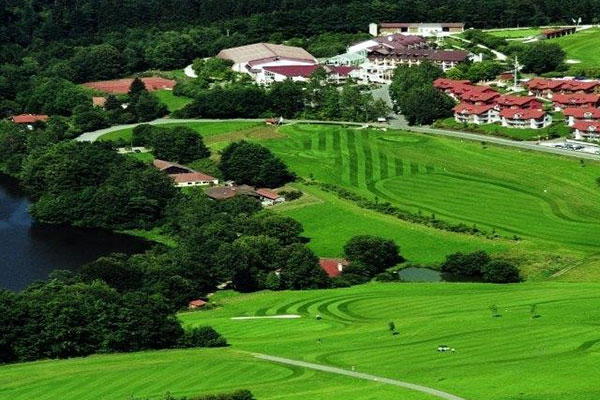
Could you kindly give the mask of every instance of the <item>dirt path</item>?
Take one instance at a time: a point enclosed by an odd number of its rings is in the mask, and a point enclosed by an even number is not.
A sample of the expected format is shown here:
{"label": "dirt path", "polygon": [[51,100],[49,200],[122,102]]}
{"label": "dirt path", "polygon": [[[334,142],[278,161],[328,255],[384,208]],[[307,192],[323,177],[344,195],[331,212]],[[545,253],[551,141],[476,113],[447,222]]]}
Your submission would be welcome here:
{"label": "dirt path", "polygon": [[435,389],[398,380],[386,378],[368,374],[353,371],[349,371],[344,369],[317,364],[261,354],[254,354],[255,357],[261,359],[277,363],[297,366],[305,368],[327,372],[375,382],[397,386],[431,395],[446,400],[467,400],[452,394]]}

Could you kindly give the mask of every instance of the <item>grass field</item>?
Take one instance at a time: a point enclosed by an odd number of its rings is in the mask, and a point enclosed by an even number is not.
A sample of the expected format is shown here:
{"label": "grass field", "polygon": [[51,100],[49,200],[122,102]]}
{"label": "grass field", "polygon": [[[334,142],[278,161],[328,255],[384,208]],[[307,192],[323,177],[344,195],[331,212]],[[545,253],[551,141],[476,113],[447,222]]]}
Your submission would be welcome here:
{"label": "grass field", "polygon": [[[211,325],[224,334],[231,344],[231,348],[148,352],[133,354],[95,356],[83,359],[26,363],[0,367],[0,400],[59,399],[71,400],[123,399],[135,396],[156,399],[167,391],[177,395],[190,395],[248,388],[260,399],[372,399],[435,400],[430,397],[404,389],[253,359],[247,352],[256,352],[340,367],[429,386],[472,400],[597,400],[600,375],[600,341],[597,328],[600,315],[600,285],[592,284],[527,283],[516,285],[455,284],[371,284],[347,289],[295,292],[266,292],[244,295],[220,292],[214,300],[222,306],[214,310],[179,314],[185,326]],[[299,319],[275,320],[232,320],[231,317],[291,314],[302,315]],[[456,353],[439,353],[435,350],[441,343],[456,348]],[[400,335],[393,337],[387,327],[393,320]],[[493,304],[497,305],[500,317],[493,318],[489,308]],[[538,318],[531,318],[530,304],[537,304]]]}
{"label": "grass field", "polygon": [[160,90],[153,93],[158,97],[161,102],[167,106],[169,112],[173,112],[178,110],[184,107],[188,104],[193,101],[193,99],[186,97],[175,96],[172,90]]}
{"label": "grass field", "polygon": [[503,38],[510,39],[514,39],[530,37],[539,35],[543,31],[540,29],[531,28],[533,29],[516,29],[498,30],[484,31],[491,35]]}
{"label": "grass field", "polygon": [[560,115],[554,123],[546,128],[536,129],[525,128],[525,129],[503,127],[503,126],[497,123],[480,125],[470,124],[465,128],[464,124],[457,122],[451,117],[441,120],[436,121],[435,126],[437,127],[464,131],[468,131],[504,137],[516,140],[538,140],[539,137],[544,138],[553,133],[563,137],[567,137],[571,135],[572,131],[564,122],[564,116]]}
{"label": "grass field", "polygon": [[593,28],[578,32],[575,34],[555,39],[548,40],[551,43],[558,43],[567,53],[566,59],[570,59],[578,60],[582,63],[572,65],[575,67],[600,67],[600,53],[598,49],[600,45],[600,29]]}
{"label": "grass field", "polygon": [[[230,121],[224,122],[201,122],[187,123],[184,125],[193,129],[199,133],[204,137],[239,131],[261,125],[256,122]],[[101,141],[114,141],[118,140],[131,141],[132,137],[132,127],[115,131],[102,135],[99,139]],[[183,124],[172,123],[174,124],[167,123],[156,126],[162,127],[166,127],[182,125]]]}

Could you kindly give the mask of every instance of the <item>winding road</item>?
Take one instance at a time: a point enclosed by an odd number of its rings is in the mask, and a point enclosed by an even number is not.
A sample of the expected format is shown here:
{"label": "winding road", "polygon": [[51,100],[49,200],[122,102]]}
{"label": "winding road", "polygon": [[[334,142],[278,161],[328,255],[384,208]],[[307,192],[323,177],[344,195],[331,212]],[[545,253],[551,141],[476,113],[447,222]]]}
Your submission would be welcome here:
{"label": "winding road", "polygon": [[252,354],[257,358],[268,361],[283,364],[297,366],[310,369],[347,376],[359,379],[397,386],[431,395],[446,400],[467,400],[452,394],[435,389],[403,381],[381,377],[364,373],[349,371],[344,369],[322,365],[321,364],[311,363],[262,354]]}
{"label": "winding road", "polygon": [[[538,145],[536,142],[516,141],[495,136],[427,127],[427,126],[408,126],[402,116],[396,116],[388,123],[369,123],[370,126],[383,127],[433,135],[452,137],[466,140],[483,142],[521,149],[548,153],[582,159],[596,160],[600,161],[600,155],[597,154],[578,152],[571,150]],[[252,122],[263,122],[263,119],[169,119],[165,118],[147,122],[152,125],[185,123],[204,122],[224,122],[229,121]],[[104,134],[124,129],[135,127],[140,124],[130,124],[128,125],[119,125],[95,131],[84,133],[75,139],[78,141],[94,141]],[[286,123],[307,123],[336,125],[359,126],[365,126],[364,123],[337,121],[301,120],[287,120]]]}

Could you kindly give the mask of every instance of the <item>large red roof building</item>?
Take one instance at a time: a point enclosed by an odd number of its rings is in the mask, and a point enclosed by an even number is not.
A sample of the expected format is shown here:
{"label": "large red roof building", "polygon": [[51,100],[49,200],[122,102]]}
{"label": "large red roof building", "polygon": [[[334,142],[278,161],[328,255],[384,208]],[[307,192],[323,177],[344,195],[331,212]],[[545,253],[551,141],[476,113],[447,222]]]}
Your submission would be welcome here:
{"label": "large red roof building", "polygon": [[[89,82],[82,85],[102,92],[113,94],[127,94],[134,79],[132,78],[127,78],[125,79]],[[169,90],[173,89],[177,81],[158,77],[144,77],[140,78],[148,91],[153,91],[166,89]]]}

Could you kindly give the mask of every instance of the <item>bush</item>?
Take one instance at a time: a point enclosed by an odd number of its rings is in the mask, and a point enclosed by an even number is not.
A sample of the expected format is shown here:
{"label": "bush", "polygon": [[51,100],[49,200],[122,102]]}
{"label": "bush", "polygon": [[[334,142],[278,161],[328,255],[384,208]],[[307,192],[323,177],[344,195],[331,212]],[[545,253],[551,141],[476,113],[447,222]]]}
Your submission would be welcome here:
{"label": "bush", "polygon": [[[284,197],[286,201],[291,201],[299,199],[303,194],[303,192],[298,190],[292,190],[290,191],[280,191],[279,194],[280,195]],[[600,181],[599,184],[600,186]]]}
{"label": "bush", "polygon": [[521,277],[518,268],[509,262],[502,260],[494,260],[483,266],[481,271],[485,282],[494,283],[512,283],[521,281]]}
{"label": "bush", "polygon": [[448,274],[458,275],[472,277],[477,277],[481,275],[482,267],[489,263],[491,260],[490,256],[484,251],[479,251],[468,254],[464,254],[460,252],[448,255],[445,260],[441,265],[440,268],[443,273]]}
{"label": "bush", "polygon": [[344,253],[347,259],[353,263],[363,264],[370,272],[370,276],[374,276],[375,274],[383,271],[397,264],[403,260],[399,253],[399,247],[393,241],[374,236],[364,235],[352,237],[344,246]]}
{"label": "bush", "polygon": [[223,347],[228,345],[226,339],[210,326],[202,326],[200,327],[196,327],[185,331],[179,342],[179,347],[185,348],[200,347]]}

